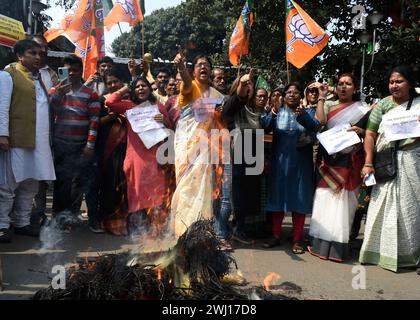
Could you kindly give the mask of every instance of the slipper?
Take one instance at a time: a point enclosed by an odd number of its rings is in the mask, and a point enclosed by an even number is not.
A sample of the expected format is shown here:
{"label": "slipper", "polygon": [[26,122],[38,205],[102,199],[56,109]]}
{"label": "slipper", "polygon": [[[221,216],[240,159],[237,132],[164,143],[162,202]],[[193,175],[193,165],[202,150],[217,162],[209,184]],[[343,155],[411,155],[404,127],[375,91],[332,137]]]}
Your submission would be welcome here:
{"label": "slipper", "polygon": [[292,252],[295,254],[303,254],[305,253],[305,249],[301,246],[300,241],[294,241],[292,249]]}

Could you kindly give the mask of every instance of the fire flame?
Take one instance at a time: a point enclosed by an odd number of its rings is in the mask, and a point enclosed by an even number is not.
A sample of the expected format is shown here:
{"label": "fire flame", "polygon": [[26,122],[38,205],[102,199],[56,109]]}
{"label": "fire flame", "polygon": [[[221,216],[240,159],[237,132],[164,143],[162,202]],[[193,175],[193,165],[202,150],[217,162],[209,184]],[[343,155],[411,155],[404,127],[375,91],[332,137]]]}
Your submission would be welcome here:
{"label": "fire flame", "polygon": [[162,276],[162,271],[159,267],[156,269],[157,275],[157,279],[160,280],[161,280]]}
{"label": "fire flame", "polygon": [[275,282],[279,280],[281,277],[280,275],[274,272],[269,272],[265,278],[264,277],[263,283],[265,290],[269,291],[270,290],[270,286]]}

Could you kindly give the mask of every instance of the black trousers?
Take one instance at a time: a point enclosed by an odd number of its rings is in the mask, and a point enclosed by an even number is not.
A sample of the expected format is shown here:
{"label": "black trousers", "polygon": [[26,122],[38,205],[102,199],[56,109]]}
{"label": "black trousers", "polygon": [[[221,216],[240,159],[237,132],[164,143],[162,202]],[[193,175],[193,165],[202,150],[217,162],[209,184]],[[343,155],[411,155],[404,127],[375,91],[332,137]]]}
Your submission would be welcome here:
{"label": "black trousers", "polygon": [[91,176],[92,173],[90,169],[91,165],[90,161],[86,160],[83,154],[83,150],[86,144],[68,144],[60,142],[56,142],[54,145],[54,160],[56,175],[56,180],[54,184],[53,213],[55,215],[65,210],[68,211],[75,215],[79,214],[83,198],[83,194],[89,189],[89,183],[93,183]]}

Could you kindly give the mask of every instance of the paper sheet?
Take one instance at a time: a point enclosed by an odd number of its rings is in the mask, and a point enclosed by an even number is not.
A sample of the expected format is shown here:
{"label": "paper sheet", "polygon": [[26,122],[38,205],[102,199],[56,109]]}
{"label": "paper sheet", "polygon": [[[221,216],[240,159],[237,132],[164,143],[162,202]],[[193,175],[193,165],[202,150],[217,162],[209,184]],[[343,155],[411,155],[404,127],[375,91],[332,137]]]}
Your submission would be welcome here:
{"label": "paper sheet", "polygon": [[389,115],[385,114],[382,119],[385,136],[387,141],[394,141],[409,138],[413,138],[420,137],[420,110],[408,110],[401,113],[397,115]]}
{"label": "paper sheet", "polygon": [[324,132],[317,134],[317,138],[327,151],[330,155],[338,152],[346,148],[361,142],[361,141],[357,134],[353,131],[348,131],[346,130],[352,126],[348,123],[346,124],[338,125]]}
{"label": "paper sheet", "polygon": [[220,98],[201,98],[199,99],[195,102],[193,107],[195,120],[198,122],[206,122],[214,113],[216,106],[221,104],[223,102],[223,98],[222,97]]}
{"label": "paper sheet", "polygon": [[154,116],[160,113],[159,109],[157,105],[152,105],[146,102],[147,104],[144,103],[140,105],[136,106],[131,109],[126,111],[126,116],[134,132],[139,133],[147,131],[154,129],[164,128],[164,124],[155,120],[154,121]]}

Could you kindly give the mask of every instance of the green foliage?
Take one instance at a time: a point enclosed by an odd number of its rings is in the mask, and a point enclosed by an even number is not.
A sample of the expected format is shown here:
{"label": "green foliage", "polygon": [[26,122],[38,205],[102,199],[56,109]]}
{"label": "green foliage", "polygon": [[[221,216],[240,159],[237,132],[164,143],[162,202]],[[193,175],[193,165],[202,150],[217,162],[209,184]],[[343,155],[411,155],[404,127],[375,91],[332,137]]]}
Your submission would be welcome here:
{"label": "green foliage", "polygon": [[[380,40],[380,50],[375,54],[372,68],[368,71],[372,56],[366,55],[365,67],[367,72],[364,82],[377,90],[372,94],[387,95],[387,74],[393,66],[403,63],[419,67],[420,32],[418,11],[420,6],[420,0],[403,1],[369,0],[297,0],[303,9],[321,26],[327,29],[332,37],[326,49],[301,69],[291,68],[292,80],[300,80],[303,84],[317,76],[327,80],[343,72],[352,72],[360,78],[361,60],[361,47],[357,40],[357,32],[353,29],[352,22],[355,15],[351,12],[354,5],[359,4],[364,6],[368,15],[376,10],[385,14],[386,18],[382,20],[378,27],[378,36]],[[188,48],[188,58],[191,59],[198,51],[210,55],[215,65],[229,66],[228,49],[230,37],[245,1],[233,0],[188,0],[174,8],[162,9],[154,12],[145,18],[145,51],[165,60],[172,60],[177,50],[177,44]],[[242,64],[258,68],[272,87],[282,82],[286,82],[285,45],[285,2],[276,0],[255,0],[256,18],[251,33],[250,54],[242,59]],[[112,48],[116,56],[139,56],[141,51],[141,27],[137,26],[114,41]],[[236,71],[232,71],[231,77],[236,76]],[[368,32],[372,27],[367,23]]]}

